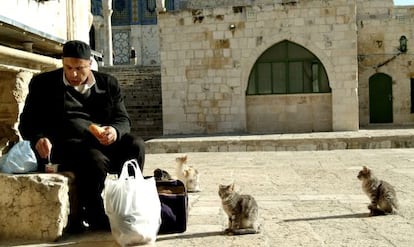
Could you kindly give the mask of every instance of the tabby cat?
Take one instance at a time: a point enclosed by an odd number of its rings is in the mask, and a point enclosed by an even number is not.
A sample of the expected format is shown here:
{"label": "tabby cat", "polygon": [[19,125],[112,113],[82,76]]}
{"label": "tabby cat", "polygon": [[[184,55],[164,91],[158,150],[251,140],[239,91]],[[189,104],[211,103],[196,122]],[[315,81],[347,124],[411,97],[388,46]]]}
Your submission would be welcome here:
{"label": "tabby cat", "polygon": [[172,176],[165,170],[158,168],[154,170],[153,173],[155,180],[161,181],[165,181],[172,180]]}
{"label": "tabby cat", "polygon": [[257,222],[258,218],[258,205],[256,201],[253,196],[244,194],[240,194],[234,190],[234,183],[228,185],[224,185],[220,184],[218,191],[219,197],[221,198],[223,210],[224,210],[228,217],[228,228],[224,232],[225,234],[232,235],[251,234],[255,234],[260,232],[259,225]]}
{"label": "tabby cat", "polygon": [[371,201],[368,207],[370,211],[370,216],[373,216],[389,214],[396,214],[398,207],[398,202],[395,190],[393,186],[386,181],[380,180],[376,177],[370,169],[363,165],[363,168],[358,174],[357,178],[362,181],[362,189],[367,195]]}

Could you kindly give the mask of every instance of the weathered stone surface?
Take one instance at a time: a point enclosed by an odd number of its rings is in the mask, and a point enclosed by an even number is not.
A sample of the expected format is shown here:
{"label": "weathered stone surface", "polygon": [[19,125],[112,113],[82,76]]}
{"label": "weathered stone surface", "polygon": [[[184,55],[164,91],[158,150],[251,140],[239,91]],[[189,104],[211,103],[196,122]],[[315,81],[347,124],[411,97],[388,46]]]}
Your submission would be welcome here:
{"label": "weathered stone surface", "polygon": [[[327,247],[346,246],[358,247],[367,246],[384,246],[412,247],[414,242],[414,179],[414,148],[378,148],[376,149],[343,149],[312,151],[297,151],[211,152],[198,152],[188,153],[188,164],[197,168],[200,173],[201,193],[189,193],[189,214],[187,228],[185,233],[158,235],[155,247],[169,247],[173,246],[188,247],[198,246],[219,247],[250,246],[260,247],[287,246]],[[240,236],[227,236],[222,233],[228,223],[217,192],[218,184],[235,181],[237,190],[256,197],[259,207],[259,221],[262,225],[262,233]],[[355,177],[363,165],[373,168],[378,177],[387,181],[395,186],[401,209],[399,214],[376,217],[368,217],[369,198],[361,190],[361,182]],[[0,237],[0,246],[17,247],[65,246],[76,247],[113,247],[118,246],[110,232],[88,231],[84,234],[69,235],[56,243],[49,243],[38,241],[5,241]],[[161,168],[173,173],[175,169],[175,159],[181,153],[147,153],[144,171],[144,175],[152,175],[154,169]],[[407,129],[389,129],[340,133],[344,137],[370,141],[369,136],[377,138],[382,136],[399,143],[399,136],[407,134],[414,136],[413,128]],[[314,133],[310,136],[320,136],[319,143],[324,143],[328,136],[340,138],[336,132]],[[289,134],[278,138],[294,140],[302,139],[303,134]],[[258,136],[245,136],[240,139],[251,140],[249,147],[255,147]],[[217,141],[233,139],[232,135],[212,138]],[[199,142],[193,142],[194,146],[203,145],[203,138],[198,138]],[[177,143],[186,138],[176,138]],[[271,136],[262,136],[263,140]]]}
{"label": "weathered stone surface", "polygon": [[69,209],[68,182],[68,178],[62,175],[56,174],[32,174],[16,175],[0,174],[0,239],[32,239],[49,241],[53,241],[61,236],[68,220]]}

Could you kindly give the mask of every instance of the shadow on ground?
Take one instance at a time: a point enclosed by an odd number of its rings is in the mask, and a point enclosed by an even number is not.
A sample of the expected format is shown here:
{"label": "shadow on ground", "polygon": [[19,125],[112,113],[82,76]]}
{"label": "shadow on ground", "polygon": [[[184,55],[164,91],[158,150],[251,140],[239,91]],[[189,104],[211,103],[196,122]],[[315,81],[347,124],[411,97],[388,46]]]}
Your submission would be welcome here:
{"label": "shadow on ground", "polygon": [[157,238],[157,242],[169,240],[174,239],[188,239],[201,238],[214,236],[223,235],[223,231],[215,231],[211,232],[204,232],[187,234],[171,235],[159,235]]}
{"label": "shadow on ground", "polygon": [[321,220],[338,219],[357,218],[362,218],[369,217],[369,214],[367,213],[359,213],[357,214],[350,214],[338,215],[326,216],[316,217],[302,218],[286,219],[282,221],[287,222],[305,221],[312,221]]}

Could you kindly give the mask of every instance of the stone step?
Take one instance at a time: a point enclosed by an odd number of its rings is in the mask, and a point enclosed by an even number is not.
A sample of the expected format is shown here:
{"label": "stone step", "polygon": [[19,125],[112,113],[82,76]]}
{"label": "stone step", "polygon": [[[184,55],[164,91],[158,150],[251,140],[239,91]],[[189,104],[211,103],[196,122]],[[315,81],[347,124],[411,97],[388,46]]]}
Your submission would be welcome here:
{"label": "stone step", "polygon": [[199,152],[233,152],[256,151],[304,151],[327,150],[350,149],[367,149],[390,148],[410,148],[414,147],[414,128],[402,128],[400,129],[369,129],[354,131],[328,132],[320,132],[297,134],[284,134],[250,135],[210,136],[195,136],[165,137],[148,140],[146,142],[146,153],[176,153]]}

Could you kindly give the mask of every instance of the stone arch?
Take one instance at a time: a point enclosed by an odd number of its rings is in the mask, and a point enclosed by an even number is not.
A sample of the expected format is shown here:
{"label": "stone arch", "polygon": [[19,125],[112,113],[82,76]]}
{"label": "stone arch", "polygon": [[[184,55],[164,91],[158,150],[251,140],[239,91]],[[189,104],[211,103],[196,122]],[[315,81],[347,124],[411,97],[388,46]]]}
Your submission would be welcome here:
{"label": "stone arch", "polygon": [[246,91],[248,85],[248,81],[250,73],[258,58],[262,54],[272,46],[285,40],[296,43],[302,46],[307,49],[315,55],[321,62],[325,68],[329,82],[330,87],[333,88],[334,86],[334,67],[329,57],[326,52],[319,48],[311,42],[302,38],[298,37],[293,38],[291,37],[282,38],[278,37],[270,38],[268,39],[274,42],[264,43],[252,51],[251,54],[247,56],[248,61],[245,61],[246,67],[242,72],[241,81],[243,90]]}
{"label": "stone arch", "polygon": [[[247,96],[244,93],[245,113],[245,128],[248,133],[292,133],[322,131],[332,131],[333,127],[332,108],[332,93],[320,93],[318,94],[304,94],[282,95],[254,95]],[[246,57],[244,69],[243,68],[241,81],[243,91],[246,92],[249,80],[249,76],[258,58],[271,47],[281,42],[286,41],[298,44],[309,51],[321,62],[325,69],[331,90],[333,86],[332,80],[335,76],[332,64],[327,53],[323,51],[310,42],[300,39],[290,39],[272,39],[278,41],[267,44],[263,44],[252,51],[250,55]]]}
{"label": "stone arch", "polygon": [[[304,47],[294,42],[283,40],[272,46],[264,52],[256,59],[255,66],[250,73],[248,85],[246,92],[247,95],[266,94],[319,93],[325,93],[330,92],[329,80],[326,73],[326,69],[320,60],[314,54]],[[296,79],[303,78],[300,82],[294,79],[288,79],[292,77],[300,76]],[[273,76],[279,77],[281,80],[273,80]],[[293,69],[294,72],[288,72]],[[298,74],[299,70],[302,72]],[[286,83],[280,83],[284,81]],[[263,85],[261,82],[265,82]]]}

